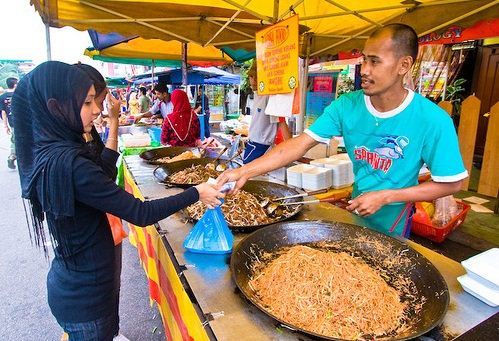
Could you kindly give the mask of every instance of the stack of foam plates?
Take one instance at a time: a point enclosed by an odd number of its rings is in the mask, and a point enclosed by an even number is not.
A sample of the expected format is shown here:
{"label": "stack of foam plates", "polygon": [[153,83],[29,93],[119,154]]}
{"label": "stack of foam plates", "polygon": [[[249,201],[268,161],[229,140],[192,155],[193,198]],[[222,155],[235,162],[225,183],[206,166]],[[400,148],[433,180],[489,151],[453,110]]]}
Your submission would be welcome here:
{"label": "stack of foam plates", "polygon": [[464,290],[491,306],[496,308],[499,304],[499,271],[496,269],[499,262],[499,248],[494,248],[470,258],[462,262],[461,263],[466,270],[468,274],[458,277],[457,279],[461,284]]}
{"label": "stack of foam plates", "polygon": [[316,167],[307,170],[302,173],[302,188],[306,190],[318,190],[330,188],[332,185],[332,173],[330,169],[318,167]]}
{"label": "stack of foam plates", "polygon": [[325,163],[324,168],[331,169],[332,173],[332,187],[336,189],[346,187],[351,185],[354,181],[353,166],[351,161],[338,159],[339,160],[333,160],[333,162]]}
{"label": "stack of foam plates", "polygon": [[287,168],[286,172],[287,182],[289,185],[294,186],[300,188],[302,188],[302,173],[306,171],[317,167],[307,164],[300,164]]}
{"label": "stack of foam plates", "polygon": [[320,159],[315,159],[310,161],[310,165],[313,165],[319,167],[325,167],[325,164],[329,164],[335,162],[333,159],[329,158],[318,158]]}
{"label": "stack of foam plates", "polygon": [[341,160],[352,161],[347,153],[340,153],[342,154],[338,154],[332,155],[328,158],[330,159],[337,160]]}

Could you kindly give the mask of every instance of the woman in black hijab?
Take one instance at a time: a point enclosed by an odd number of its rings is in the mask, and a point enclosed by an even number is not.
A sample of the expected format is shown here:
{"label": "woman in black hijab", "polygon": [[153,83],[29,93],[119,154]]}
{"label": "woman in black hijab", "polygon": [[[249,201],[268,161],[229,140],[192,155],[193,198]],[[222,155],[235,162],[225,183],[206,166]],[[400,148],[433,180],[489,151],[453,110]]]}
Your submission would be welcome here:
{"label": "woman in black hijab", "polygon": [[117,298],[115,286],[115,246],[105,212],[113,214],[139,226],[144,226],[154,223],[199,200],[211,206],[217,206],[223,194],[207,184],[202,184],[171,197],[143,202],[116,186],[104,169],[116,164],[118,154],[115,150],[104,148],[99,156],[86,144],[82,134],[92,132],[92,121],[101,112],[95,102],[96,92],[92,81],[87,74],[77,67],[58,62],[46,62],[37,67],[20,81],[12,101],[12,107],[16,115],[15,122],[18,164],[23,197],[29,202],[30,223],[36,243],[46,250],[43,223],[46,219],[55,254],[47,279],[49,305],[58,322],[69,335],[69,340],[111,340],[118,333]]}

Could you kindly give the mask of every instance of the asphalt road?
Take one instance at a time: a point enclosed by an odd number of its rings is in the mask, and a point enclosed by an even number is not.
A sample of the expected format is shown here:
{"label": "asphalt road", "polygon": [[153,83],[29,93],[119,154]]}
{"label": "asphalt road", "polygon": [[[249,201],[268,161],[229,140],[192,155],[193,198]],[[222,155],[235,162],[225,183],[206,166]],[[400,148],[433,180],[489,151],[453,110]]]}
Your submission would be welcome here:
{"label": "asphalt road", "polygon": [[[6,160],[10,149],[10,138],[5,133],[2,125],[0,133],[0,285],[0,341],[19,340],[34,341],[61,340],[62,330],[51,314],[47,301],[46,286],[46,275],[51,263],[45,259],[43,252],[31,244],[23,206],[20,196],[19,177],[17,171],[8,169]],[[120,307],[121,333],[132,341],[165,340],[161,319],[156,307],[149,306],[147,281],[139,261],[136,249],[126,240],[123,247],[123,264]]]}

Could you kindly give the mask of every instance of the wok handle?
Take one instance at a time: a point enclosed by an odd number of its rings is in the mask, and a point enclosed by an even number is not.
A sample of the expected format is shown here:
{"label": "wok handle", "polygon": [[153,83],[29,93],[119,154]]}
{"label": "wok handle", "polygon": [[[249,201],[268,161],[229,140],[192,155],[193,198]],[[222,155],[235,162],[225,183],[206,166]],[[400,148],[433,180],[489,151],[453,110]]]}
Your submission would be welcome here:
{"label": "wok handle", "polygon": [[323,190],[319,190],[302,193],[293,195],[276,198],[271,200],[272,201],[278,201],[288,199],[303,197],[310,196],[317,194],[324,193],[328,190],[326,189],[321,189]]}

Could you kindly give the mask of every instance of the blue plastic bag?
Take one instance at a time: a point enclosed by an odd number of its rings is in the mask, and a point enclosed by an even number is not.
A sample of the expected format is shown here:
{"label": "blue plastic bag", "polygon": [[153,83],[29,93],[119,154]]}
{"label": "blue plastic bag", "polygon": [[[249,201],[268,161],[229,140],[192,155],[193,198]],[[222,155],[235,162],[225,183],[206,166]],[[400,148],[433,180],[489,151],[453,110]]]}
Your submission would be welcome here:
{"label": "blue plastic bag", "polygon": [[201,218],[194,226],[184,241],[183,246],[189,251],[198,253],[219,254],[223,254],[232,252],[233,242],[233,236],[228,226],[220,207],[220,206],[213,209],[208,209]]}

